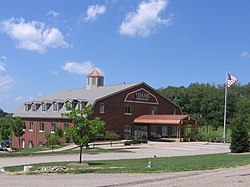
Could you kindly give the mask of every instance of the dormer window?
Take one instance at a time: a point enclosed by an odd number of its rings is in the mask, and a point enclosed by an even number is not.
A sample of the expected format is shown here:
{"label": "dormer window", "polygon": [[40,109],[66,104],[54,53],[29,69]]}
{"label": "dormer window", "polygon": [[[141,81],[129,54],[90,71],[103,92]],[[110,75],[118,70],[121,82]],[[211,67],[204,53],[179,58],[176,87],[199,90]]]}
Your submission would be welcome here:
{"label": "dormer window", "polygon": [[25,110],[26,112],[30,110],[31,106],[30,104],[25,104]]}
{"label": "dormer window", "polygon": [[37,104],[33,103],[31,107],[32,109],[32,111],[36,111],[37,109]]}
{"label": "dormer window", "polygon": [[72,107],[72,103],[68,101],[65,103],[65,105],[66,111],[70,111]]}
{"label": "dormer window", "polygon": [[47,109],[47,107],[46,103],[42,103],[42,110],[44,113]]}
{"label": "dormer window", "polygon": [[84,102],[78,102],[77,107],[78,110],[82,110],[84,108],[85,104]]}
{"label": "dormer window", "polygon": [[59,107],[58,103],[54,102],[53,104],[52,111],[55,112],[59,111]]}

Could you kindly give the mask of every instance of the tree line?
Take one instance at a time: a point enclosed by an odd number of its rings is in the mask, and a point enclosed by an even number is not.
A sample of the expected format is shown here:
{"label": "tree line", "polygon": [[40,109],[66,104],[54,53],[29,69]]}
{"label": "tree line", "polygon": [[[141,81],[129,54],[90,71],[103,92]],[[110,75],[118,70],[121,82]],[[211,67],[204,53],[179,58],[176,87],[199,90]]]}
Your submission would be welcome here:
{"label": "tree line", "polygon": [[[223,126],[224,114],[225,92],[225,85],[206,84],[196,83],[192,83],[187,87],[181,86],[179,87],[169,86],[165,88],[160,88],[158,91],[162,94],[181,107],[183,113],[191,115],[195,119],[196,119],[199,125],[208,125],[212,126],[215,131],[219,126]],[[228,89],[227,104],[227,123],[231,128],[234,123],[235,119],[239,117],[243,119],[243,123],[247,126],[248,130],[250,130],[250,83],[244,85],[236,84]]]}

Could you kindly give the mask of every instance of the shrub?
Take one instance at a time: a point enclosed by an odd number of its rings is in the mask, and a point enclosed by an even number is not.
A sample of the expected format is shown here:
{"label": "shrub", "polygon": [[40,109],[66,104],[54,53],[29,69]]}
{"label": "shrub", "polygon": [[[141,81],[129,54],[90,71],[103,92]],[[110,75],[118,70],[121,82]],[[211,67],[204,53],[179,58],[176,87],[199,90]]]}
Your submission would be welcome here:
{"label": "shrub", "polygon": [[241,153],[250,151],[250,144],[249,140],[248,129],[246,124],[242,118],[243,117],[239,115],[233,120],[232,121],[232,128],[231,143],[230,148],[232,153]]}
{"label": "shrub", "polygon": [[124,144],[126,146],[133,144],[132,143],[132,141],[125,141]]}

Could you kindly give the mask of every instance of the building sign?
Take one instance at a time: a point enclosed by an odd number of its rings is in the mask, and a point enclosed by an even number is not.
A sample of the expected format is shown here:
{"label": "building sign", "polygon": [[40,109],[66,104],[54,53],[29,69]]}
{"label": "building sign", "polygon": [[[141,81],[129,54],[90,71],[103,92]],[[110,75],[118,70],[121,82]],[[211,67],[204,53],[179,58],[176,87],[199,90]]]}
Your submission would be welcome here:
{"label": "building sign", "polygon": [[127,102],[145,103],[148,104],[158,104],[158,101],[156,97],[152,94],[143,88],[139,89],[133,92],[129,93],[126,97],[124,101]]}

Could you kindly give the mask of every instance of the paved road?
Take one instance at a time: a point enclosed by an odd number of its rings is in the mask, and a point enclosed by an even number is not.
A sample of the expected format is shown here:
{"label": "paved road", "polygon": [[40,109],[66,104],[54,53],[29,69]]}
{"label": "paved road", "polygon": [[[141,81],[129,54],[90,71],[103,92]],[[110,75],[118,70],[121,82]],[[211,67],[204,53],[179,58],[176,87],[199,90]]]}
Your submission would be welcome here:
{"label": "paved road", "polygon": [[[155,156],[159,157],[182,156],[187,155],[208,154],[229,152],[229,146],[222,144],[206,144],[197,142],[189,143],[173,143],[153,142],[149,142],[149,144],[135,146],[131,146],[127,148],[130,152],[119,152],[107,153],[87,154],[83,154],[83,160],[107,160],[120,159],[143,158],[149,158]],[[78,161],[79,154],[69,155],[45,156],[22,157],[6,158],[0,158],[0,167],[18,165],[30,164],[37,163],[49,162],[72,161]],[[112,148],[114,149],[121,148],[125,148],[120,145],[114,145]],[[104,148],[111,148],[110,146],[101,146]]]}
{"label": "paved road", "polygon": [[[20,175],[22,176],[14,175],[9,175],[5,173],[0,173],[1,182],[0,186],[8,186],[12,187],[17,186],[21,186],[31,187],[35,186],[39,187],[50,186],[72,186],[70,187],[79,186],[147,186],[183,186],[187,187],[190,186],[238,186],[250,186],[250,165],[248,166],[231,169],[222,169],[210,171],[201,171],[185,172],[156,174],[100,174],[58,175],[54,174],[50,175],[45,174],[43,175]],[[157,157],[176,156],[188,155],[205,154],[229,152],[229,148],[228,145],[220,144],[186,143],[172,144],[159,142],[150,142],[146,145],[135,146],[127,148],[132,152],[120,153],[109,153],[87,154],[83,155],[84,160],[99,160],[112,159],[135,158],[140,158],[153,157],[153,155],[157,155]],[[61,161],[74,161],[78,160],[78,155],[59,155],[55,156],[40,156],[20,158],[0,158],[0,167],[11,165],[18,165],[30,163],[30,164],[35,163]],[[118,144],[112,148],[121,148]]]}
{"label": "paved road", "polygon": [[52,186],[59,187],[78,187],[83,186],[92,187],[98,187],[105,186],[109,187],[118,186],[124,186],[149,187],[153,186],[156,187],[160,186],[167,187],[214,187],[245,187],[250,186],[250,166],[246,166],[237,168],[223,169],[208,171],[181,172],[175,173],[153,174],[90,174],[68,175],[59,175],[55,174],[47,175],[19,175],[13,176],[5,174],[4,173],[0,174],[1,181],[0,186],[13,187],[48,187]]}

